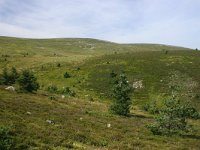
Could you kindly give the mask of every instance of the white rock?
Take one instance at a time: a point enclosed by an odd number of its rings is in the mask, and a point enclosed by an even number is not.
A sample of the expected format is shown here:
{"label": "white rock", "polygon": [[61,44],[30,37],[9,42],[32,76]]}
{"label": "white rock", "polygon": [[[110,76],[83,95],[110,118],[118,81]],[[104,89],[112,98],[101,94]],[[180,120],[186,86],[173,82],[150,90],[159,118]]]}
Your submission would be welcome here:
{"label": "white rock", "polygon": [[54,121],[52,120],[46,120],[46,122],[50,124],[54,124]]}
{"label": "white rock", "polygon": [[107,123],[107,127],[110,128],[111,126],[110,122],[108,125]]}
{"label": "white rock", "polygon": [[62,97],[63,100],[65,97],[65,95],[60,96]]}
{"label": "white rock", "polygon": [[15,91],[15,88],[13,86],[9,86],[4,89],[11,91]]}
{"label": "white rock", "polygon": [[31,115],[31,112],[26,112],[27,115]]}
{"label": "white rock", "polygon": [[137,81],[133,83],[132,87],[136,89],[140,89],[143,88],[143,81],[141,80],[139,81]]}

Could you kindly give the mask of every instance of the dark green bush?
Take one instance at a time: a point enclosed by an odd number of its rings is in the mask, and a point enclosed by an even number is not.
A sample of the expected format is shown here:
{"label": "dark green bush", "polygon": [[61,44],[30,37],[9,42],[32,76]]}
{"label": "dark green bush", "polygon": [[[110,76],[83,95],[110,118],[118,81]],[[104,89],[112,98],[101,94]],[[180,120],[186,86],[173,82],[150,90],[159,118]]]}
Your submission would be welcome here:
{"label": "dark green bush", "polygon": [[111,112],[118,115],[128,116],[130,112],[131,101],[130,97],[131,87],[128,82],[127,79],[126,75],[125,74],[121,74],[116,80],[114,84],[113,91],[113,95],[114,99],[113,103],[110,107]]}
{"label": "dark green bush", "polygon": [[198,111],[194,108],[190,102],[186,102],[183,104],[183,108],[182,115],[188,118],[195,119],[200,119],[200,115]]}
{"label": "dark green bush", "polygon": [[171,99],[167,99],[164,104],[164,108],[160,109],[159,113],[156,117],[156,123],[154,123],[146,126],[153,132],[153,134],[161,135],[165,135],[170,136],[176,134],[184,134],[189,132],[193,130],[192,129],[191,126],[188,126],[187,123],[186,119],[189,118],[197,118],[198,114],[195,108],[193,107],[189,104],[182,104],[179,100],[172,97]]}
{"label": "dark green bush", "polygon": [[153,102],[145,104],[143,107],[143,109],[151,114],[158,114],[159,113],[159,109],[156,104],[156,101],[153,101]]}
{"label": "dark green bush", "polygon": [[30,92],[37,91],[39,87],[39,85],[37,81],[37,79],[34,75],[30,70],[23,70],[18,80],[18,83],[20,87],[20,90],[26,92]]}
{"label": "dark green bush", "polygon": [[77,94],[75,92],[68,87],[63,87],[62,91],[60,92],[63,94],[70,95],[68,96],[73,96],[73,97]]}
{"label": "dark green bush", "polygon": [[14,84],[17,80],[19,78],[19,74],[14,66],[13,68],[12,66],[11,71],[9,77],[10,75],[9,79],[10,77],[10,84]]}
{"label": "dark green bush", "polygon": [[61,67],[61,64],[59,63],[58,62],[57,67]]}
{"label": "dark green bush", "polygon": [[15,67],[12,67],[10,71],[9,72],[7,68],[5,68],[3,69],[3,73],[0,78],[1,85],[2,84],[6,85],[10,85],[14,84],[19,77],[19,75]]}
{"label": "dark green bush", "polygon": [[70,78],[71,77],[69,73],[67,72],[64,73],[64,78]]}
{"label": "dark green bush", "polygon": [[13,128],[10,126],[0,125],[0,150],[13,150],[15,144],[14,141],[14,137]]}
{"label": "dark green bush", "polygon": [[1,79],[2,84],[7,85],[11,84],[10,83],[10,78],[7,68],[5,68],[4,67],[3,72]]}

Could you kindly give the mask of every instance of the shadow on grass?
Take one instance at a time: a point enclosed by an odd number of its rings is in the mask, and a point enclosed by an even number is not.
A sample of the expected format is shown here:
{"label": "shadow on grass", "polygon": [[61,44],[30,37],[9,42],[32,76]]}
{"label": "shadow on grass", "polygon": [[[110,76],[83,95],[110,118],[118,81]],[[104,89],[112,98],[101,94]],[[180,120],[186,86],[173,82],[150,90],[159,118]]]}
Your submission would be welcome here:
{"label": "shadow on grass", "polygon": [[185,138],[196,139],[200,140],[200,136],[196,135],[182,135],[181,137]]}

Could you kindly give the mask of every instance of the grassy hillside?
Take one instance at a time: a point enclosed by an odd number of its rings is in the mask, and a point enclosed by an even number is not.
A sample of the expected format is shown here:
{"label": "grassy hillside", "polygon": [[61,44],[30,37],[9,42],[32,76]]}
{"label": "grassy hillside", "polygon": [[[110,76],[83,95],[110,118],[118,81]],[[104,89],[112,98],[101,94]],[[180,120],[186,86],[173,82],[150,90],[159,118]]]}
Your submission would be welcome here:
{"label": "grassy hillside", "polygon": [[147,52],[139,52],[129,53],[110,55],[104,56],[87,62],[82,66],[88,74],[88,78],[84,84],[86,89],[92,89],[98,93],[103,93],[107,97],[112,94],[110,90],[112,87],[110,75],[112,71],[119,73],[123,70],[128,74],[128,77],[131,84],[135,81],[143,81],[144,88],[140,90],[136,90],[133,98],[137,104],[143,104],[156,96],[160,96],[162,97],[170,93],[169,89],[169,85],[170,79],[173,74],[177,74],[182,86],[188,82],[187,85],[193,82],[198,85],[191,88],[194,93],[195,93],[194,97],[193,102],[197,102],[196,106],[200,108],[198,103],[199,103],[200,88],[198,84],[200,80],[199,76],[200,72],[199,66],[200,62],[200,53],[197,51],[172,51],[167,54],[161,51],[149,51]]}
{"label": "grassy hillside", "polygon": [[[27,62],[22,67],[38,67],[50,63],[54,63],[61,62],[66,63],[70,62],[71,63],[75,62],[76,63],[94,56],[98,56],[106,54],[110,54],[117,53],[133,51],[158,51],[167,49],[170,50],[182,50],[186,48],[184,48],[161,45],[149,44],[137,44],[133,45],[129,44],[118,44],[105,41],[98,40],[92,39],[69,39],[71,38],[65,39],[26,39],[16,38],[4,37],[0,37],[0,56],[2,56],[0,60],[2,62],[0,67],[4,67],[7,65],[12,65],[16,66],[21,67],[23,62]],[[7,62],[4,62],[5,58],[7,59]]]}
{"label": "grassy hillside", "polygon": [[[188,120],[190,125],[193,125],[197,130],[194,135],[177,136],[169,137],[154,135],[144,126],[154,121],[153,115],[143,110],[143,106],[148,103],[156,100],[158,103],[162,103],[163,99],[170,95],[169,84],[172,80],[173,74],[177,75],[177,79],[184,88],[180,91],[183,95],[188,93],[183,101],[189,99],[196,108],[200,111],[200,71],[199,67],[200,63],[200,52],[185,48],[171,46],[151,44],[120,44],[91,39],[24,39],[4,37],[0,37],[0,73],[5,67],[9,68],[15,66],[20,71],[25,68],[29,68],[36,74],[40,87],[39,91],[34,94],[27,94],[7,91],[4,85],[0,85],[0,123],[6,125],[14,125],[17,144],[16,147],[20,149],[43,150],[48,149],[56,150],[75,149],[121,149],[147,149],[167,149],[199,149],[200,145],[199,141],[200,137],[200,120]],[[118,73],[125,71],[131,84],[136,81],[142,81],[143,88],[135,90],[132,96],[133,105],[131,109],[131,117],[124,117],[112,115],[107,111],[111,100],[112,87],[110,75],[112,71]],[[47,91],[48,87],[53,85],[57,86],[58,90],[68,87],[76,93],[75,97],[67,96],[63,99],[59,93],[50,93]],[[69,78],[64,78],[63,76],[66,71],[72,76]],[[50,119],[54,123],[49,123]],[[53,101],[50,97],[54,97]],[[112,125],[109,128],[108,124]]]}

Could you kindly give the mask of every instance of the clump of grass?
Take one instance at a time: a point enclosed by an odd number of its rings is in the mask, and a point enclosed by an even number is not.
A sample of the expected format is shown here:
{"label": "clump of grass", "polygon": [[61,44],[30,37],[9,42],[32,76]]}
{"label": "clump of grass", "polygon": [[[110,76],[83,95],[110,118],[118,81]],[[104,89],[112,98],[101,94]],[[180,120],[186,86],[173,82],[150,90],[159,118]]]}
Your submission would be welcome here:
{"label": "clump of grass", "polygon": [[68,87],[63,87],[63,89],[61,91],[62,94],[72,96],[74,97],[76,95],[75,91],[72,90]]}
{"label": "clump of grass", "polygon": [[56,85],[51,85],[47,87],[47,91],[51,93],[57,93],[58,91],[58,89]]}
{"label": "clump of grass", "polygon": [[72,76],[67,72],[64,73],[64,78],[70,78]]}
{"label": "clump of grass", "polygon": [[56,100],[56,97],[54,96],[49,96],[49,99],[52,100]]}
{"label": "clump of grass", "polygon": [[58,62],[57,67],[61,67],[61,64],[59,63]]}

